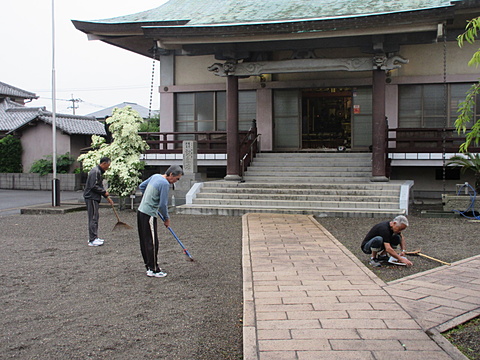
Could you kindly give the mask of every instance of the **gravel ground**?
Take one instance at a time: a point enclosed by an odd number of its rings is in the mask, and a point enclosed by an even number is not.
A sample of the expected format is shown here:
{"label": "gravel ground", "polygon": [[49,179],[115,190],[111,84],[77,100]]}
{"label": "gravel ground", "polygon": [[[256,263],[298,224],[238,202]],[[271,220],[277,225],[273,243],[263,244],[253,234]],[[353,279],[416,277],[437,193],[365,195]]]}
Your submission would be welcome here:
{"label": "gravel ground", "polygon": [[[480,243],[479,239],[480,221],[472,221],[460,216],[452,218],[427,218],[419,216],[420,209],[416,209],[409,217],[409,226],[404,232],[407,247],[407,251],[421,250],[424,254],[449,263],[480,254]],[[360,248],[362,240],[372,226],[379,222],[390,220],[392,218],[337,218],[329,217],[315,219],[321,224],[356,256],[360,259],[379,277],[387,282],[442,265],[437,262],[418,256],[407,256],[415,265],[411,267],[401,267],[396,265],[384,266],[377,268],[372,268],[368,263],[370,256],[363,253]]]}
{"label": "gravel ground", "polygon": [[[174,359],[191,360],[242,359],[242,322],[241,217],[172,215],[172,227],[196,260],[191,263],[168,231],[160,226],[160,266],[169,274],[165,279],[146,278],[138,242],[135,213],[127,210],[119,213],[122,221],[133,226],[134,230],[111,230],[117,221],[111,209],[102,207],[100,215],[100,236],[106,239],[105,246],[96,248],[87,246],[86,212],[80,212],[61,215],[20,215],[0,217],[0,278],[2,309],[0,326],[0,359]],[[410,226],[405,232],[408,250],[420,249],[427,254],[449,263],[480,253],[478,231],[480,224],[461,218],[421,218],[415,213],[409,216]],[[386,219],[354,218],[318,218],[320,223],[366,264],[369,258],[358,249],[362,238],[373,224]],[[441,265],[425,258],[415,257],[413,268],[386,266],[372,270],[383,280],[388,281]],[[479,342],[465,340],[463,344],[480,353]]]}
{"label": "gravel ground", "polygon": [[103,247],[87,247],[86,211],[59,215],[21,215],[0,217],[0,278],[2,313],[0,322],[0,359],[7,359],[193,359],[242,359],[242,323],[241,217],[173,215],[171,226],[195,259],[192,263],[166,228],[159,227],[160,245],[159,264],[169,275],[165,278],[150,278],[146,276],[136,231],[136,215],[130,211],[122,211],[119,215],[122,221],[133,226],[134,230],[111,230],[117,221],[111,209],[101,208],[99,235],[107,241]]}
{"label": "gravel ground", "polygon": [[[404,232],[407,244],[407,250],[420,250],[427,255],[449,263],[480,254],[480,243],[479,239],[480,221],[472,221],[460,216],[453,218],[427,218],[419,216],[422,207],[416,207],[408,218],[410,225]],[[318,218],[317,220],[356,256],[368,266],[369,255],[364,254],[360,249],[360,244],[364,236],[373,225],[381,221],[392,220],[387,218],[381,219],[347,218],[343,219],[337,218]],[[477,318],[461,326],[446,336],[453,344],[472,360],[480,360],[480,318]],[[443,265],[423,257],[409,256],[410,260],[415,264],[411,267],[403,267],[395,265],[385,266],[378,268],[369,267],[377,276],[387,282],[416,273],[428,270]]]}

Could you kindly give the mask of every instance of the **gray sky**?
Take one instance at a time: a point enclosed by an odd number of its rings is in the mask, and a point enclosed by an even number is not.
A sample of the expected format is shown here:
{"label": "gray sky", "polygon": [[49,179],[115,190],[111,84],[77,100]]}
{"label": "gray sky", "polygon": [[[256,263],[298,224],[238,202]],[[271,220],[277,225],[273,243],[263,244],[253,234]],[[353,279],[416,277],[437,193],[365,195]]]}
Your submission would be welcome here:
{"label": "gray sky", "polygon": [[[88,20],[103,19],[148,10],[162,5],[167,0],[139,0],[131,1],[105,0],[55,0],[55,45],[56,107],[57,113],[73,114],[72,103],[64,100],[73,99],[82,99],[75,111],[76,115],[84,115],[124,102],[133,102],[148,108],[150,101],[150,90],[153,60],[99,41],[88,41],[87,35],[75,29],[71,20]],[[40,98],[31,102],[26,106],[46,106],[48,110],[52,109],[52,0],[2,1],[0,16],[1,49],[0,64],[0,81],[19,88],[36,93]],[[159,105],[158,85],[159,77],[159,63],[156,62],[152,109],[158,109]]]}

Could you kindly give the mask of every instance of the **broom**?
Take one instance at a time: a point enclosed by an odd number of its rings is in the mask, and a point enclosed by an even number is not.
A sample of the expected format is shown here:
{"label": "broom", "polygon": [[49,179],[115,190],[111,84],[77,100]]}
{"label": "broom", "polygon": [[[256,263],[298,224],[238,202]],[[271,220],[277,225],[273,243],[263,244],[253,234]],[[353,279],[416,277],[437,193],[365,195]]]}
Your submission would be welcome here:
{"label": "broom", "polygon": [[112,230],[120,229],[121,228],[128,229],[132,229],[133,227],[121,221],[115,208],[113,204],[113,202],[111,205],[114,212],[117,218],[117,222]]}
{"label": "broom", "polygon": [[419,256],[421,256],[434,261],[441,263],[445,265],[451,265],[451,263],[448,263],[438,259],[431,257],[422,253],[421,254],[421,250],[417,250],[415,251],[405,252],[406,255]]}
{"label": "broom", "polygon": [[[190,261],[194,261],[194,259],[192,256],[181,241],[171,227],[169,225],[168,229],[173,236],[182,248],[185,255],[189,257]],[[166,221],[165,220],[163,216],[158,210],[157,213],[162,221]]]}

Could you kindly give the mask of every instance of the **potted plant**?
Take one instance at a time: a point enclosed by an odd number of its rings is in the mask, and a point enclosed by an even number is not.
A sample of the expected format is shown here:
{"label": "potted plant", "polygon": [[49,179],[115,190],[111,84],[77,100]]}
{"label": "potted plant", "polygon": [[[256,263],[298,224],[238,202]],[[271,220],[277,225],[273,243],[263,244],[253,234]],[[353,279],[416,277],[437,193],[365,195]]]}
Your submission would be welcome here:
{"label": "potted plant", "polygon": [[480,154],[467,153],[464,155],[458,155],[450,158],[447,163],[448,166],[457,167],[461,169],[462,174],[468,171],[473,171],[475,178],[475,185],[474,187],[477,194],[480,194]]}
{"label": "potted plant", "polygon": [[[474,189],[476,194],[479,194],[480,190],[480,155],[478,154],[465,153],[464,155],[458,155],[453,157],[448,160],[447,165],[456,168],[460,168],[462,173],[469,171],[473,171],[475,178],[475,182]],[[451,211],[460,212],[470,210],[468,209],[479,211],[479,206],[478,201],[475,203],[475,197],[472,198],[472,194],[470,194],[470,189],[465,189],[469,191],[463,195],[459,194],[453,195],[442,194],[442,199],[444,211]]]}

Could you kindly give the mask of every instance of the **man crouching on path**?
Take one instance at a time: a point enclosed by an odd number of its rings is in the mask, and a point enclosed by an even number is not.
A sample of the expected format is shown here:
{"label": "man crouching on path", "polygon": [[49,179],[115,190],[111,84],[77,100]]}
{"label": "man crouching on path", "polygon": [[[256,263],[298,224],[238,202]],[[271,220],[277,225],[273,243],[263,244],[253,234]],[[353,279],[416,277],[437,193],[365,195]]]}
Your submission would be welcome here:
{"label": "man crouching on path", "polygon": [[161,213],[164,219],[165,228],[170,226],[170,221],[168,211],[168,194],[170,186],[178,181],[184,173],[181,167],[177,165],[172,165],[166,171],[164,175],[158,174],[153,175],[139,185],[139,188],[143,194],[142,199],[137,212],[137,221],[141,252],[146,268],[146,274],[150,277],[164,277],[168,274],[159,268],[157,260],[159,246],[157,230],[157,210]]}
{"label": "man crouching on path", "polygon": [[[411,267],[414,264],[405,257],[406,246],[406,242],[402,233],[409,225],[408,219],[404,215],[399,215],[392,220],[380,223],[372,227],[372,228],[367,234],[361,245],[362,251],[366,254],[371,254],[371,258],[369,264],[374,267],[381,267],[381,261],[388,260],[390,256],[394,258],[399,262]],[[397,253],[395,249],[399,244],[401,253]]]}

